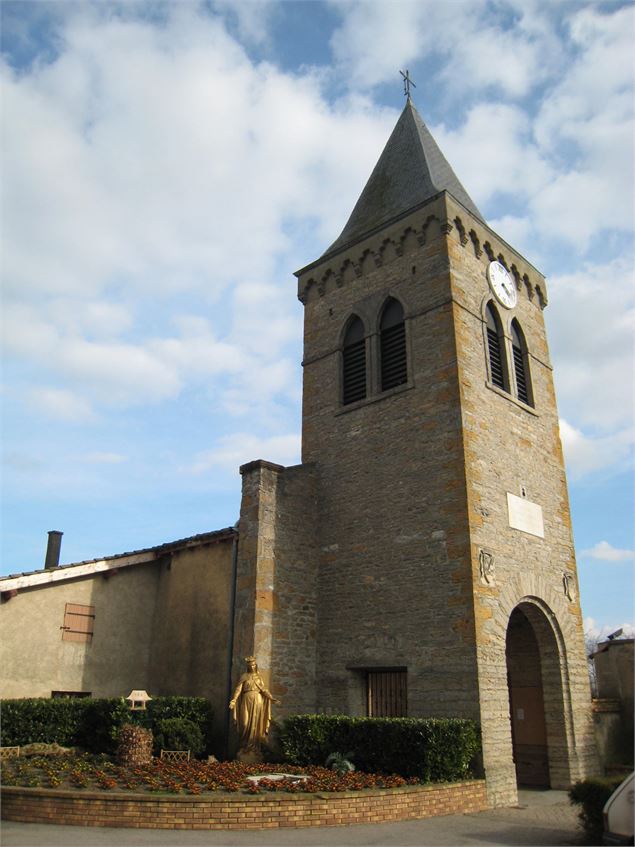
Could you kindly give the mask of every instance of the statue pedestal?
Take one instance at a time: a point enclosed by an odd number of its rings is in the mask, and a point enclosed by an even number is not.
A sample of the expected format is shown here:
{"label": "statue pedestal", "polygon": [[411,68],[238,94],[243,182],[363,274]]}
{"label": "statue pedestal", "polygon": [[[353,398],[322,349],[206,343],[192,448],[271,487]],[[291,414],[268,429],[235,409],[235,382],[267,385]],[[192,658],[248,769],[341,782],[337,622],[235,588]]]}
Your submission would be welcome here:
{"label": "statue pedestal", "polygon": [[236,755],[236,760],[245,764],[261,764],[264,760],[261,750],[255,750],[247,751],[239,750]]}

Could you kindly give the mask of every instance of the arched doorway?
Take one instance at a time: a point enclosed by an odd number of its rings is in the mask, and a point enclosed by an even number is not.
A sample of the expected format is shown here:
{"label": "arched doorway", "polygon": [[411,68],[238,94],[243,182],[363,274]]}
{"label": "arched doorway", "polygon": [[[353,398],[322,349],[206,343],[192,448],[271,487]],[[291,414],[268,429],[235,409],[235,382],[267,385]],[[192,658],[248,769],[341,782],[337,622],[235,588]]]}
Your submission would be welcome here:
{"label": "arched doorway", "polygon": [[567,782],[569,773],[567,747],[567,732],[565,716],[565,702],[562,669],[566,667],[566,658],[562,655],[564,649],[554,619],[550,620],[538,603],[528,600],[520,603],[512,612],[507,628],[506,645],[507,677],[509,692],[513,754],[518,784],[537,787],[560,787]]}

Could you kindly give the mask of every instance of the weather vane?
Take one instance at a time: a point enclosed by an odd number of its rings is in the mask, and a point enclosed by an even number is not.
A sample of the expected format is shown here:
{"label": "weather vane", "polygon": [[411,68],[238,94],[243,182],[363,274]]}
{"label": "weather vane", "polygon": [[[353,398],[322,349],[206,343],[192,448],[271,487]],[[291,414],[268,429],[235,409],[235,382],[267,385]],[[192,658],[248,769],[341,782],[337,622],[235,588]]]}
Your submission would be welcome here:
{"label": "weather vane", "polygon": [[416,85],[409,75],[409,71],[407,68],[406,72],[400,71],[401,76],[403,77],[404,83],[404,94],[410,101],[410,86],[416,87]]}

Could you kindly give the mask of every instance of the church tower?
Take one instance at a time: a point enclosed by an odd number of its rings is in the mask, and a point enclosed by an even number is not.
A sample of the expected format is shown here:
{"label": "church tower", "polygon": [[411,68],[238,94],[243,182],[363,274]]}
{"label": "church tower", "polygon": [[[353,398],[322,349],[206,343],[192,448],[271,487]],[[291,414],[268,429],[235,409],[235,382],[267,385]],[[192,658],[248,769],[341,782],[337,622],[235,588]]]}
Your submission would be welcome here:
{"label": "church tower", "polygon": [[235,656],[254,651],[289,711],[324,711],[360,715],[468,717],[481,723],[485,774],[492,804],[515,802],[517,783],[562,788],[596,769],[587,669],[565,474],[543,312],[548,303],[545,279],[530,263],[489,228],[409,100],[342,233],[321,257],[298,272],[298,295],[305,307],[302,465],[287,469],[261,461],[244,466],[235,624],[238,639]]}

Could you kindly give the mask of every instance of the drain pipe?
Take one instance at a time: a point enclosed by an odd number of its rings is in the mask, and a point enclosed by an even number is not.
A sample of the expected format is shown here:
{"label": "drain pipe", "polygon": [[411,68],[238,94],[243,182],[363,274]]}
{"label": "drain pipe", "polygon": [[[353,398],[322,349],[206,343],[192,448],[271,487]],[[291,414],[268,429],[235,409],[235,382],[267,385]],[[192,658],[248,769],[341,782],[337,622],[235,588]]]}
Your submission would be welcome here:
{"label": "drain pipe", "polygon": [[237,562],[239,534],[238,532],[239,521],[233,526],[236,533],[233,540],[232,555],[232,568],[230,588],[229,607],[229,613],[230,621],[227,654],[226,694],[224,707],[225,711],[224,726],[224,745],[223,756],[226,761],[229,753],[230,713],[228,706],[233,692],[232,687],[232,671],[233,655],[235,635],[235,612],[237,585]]}

